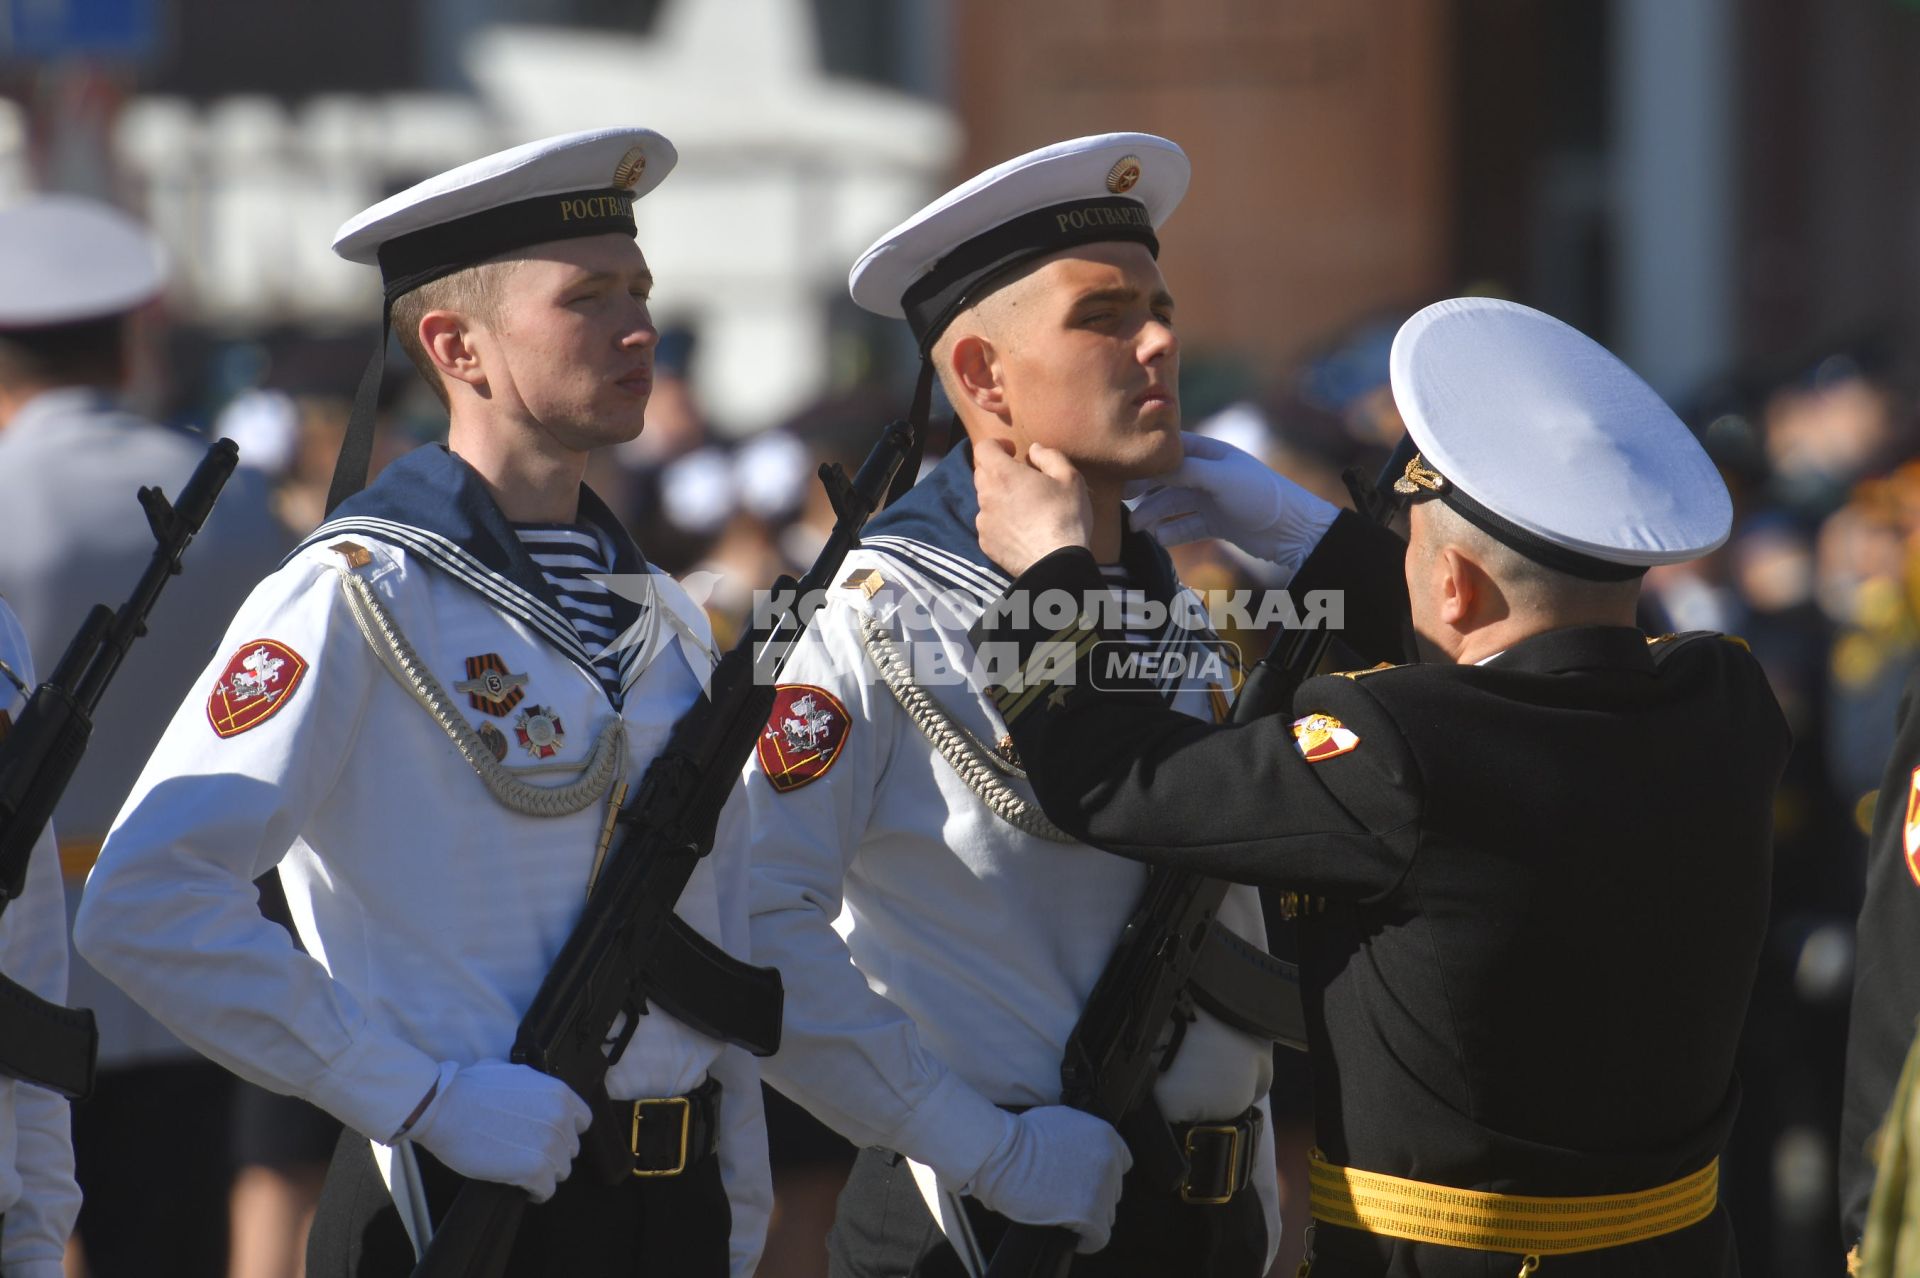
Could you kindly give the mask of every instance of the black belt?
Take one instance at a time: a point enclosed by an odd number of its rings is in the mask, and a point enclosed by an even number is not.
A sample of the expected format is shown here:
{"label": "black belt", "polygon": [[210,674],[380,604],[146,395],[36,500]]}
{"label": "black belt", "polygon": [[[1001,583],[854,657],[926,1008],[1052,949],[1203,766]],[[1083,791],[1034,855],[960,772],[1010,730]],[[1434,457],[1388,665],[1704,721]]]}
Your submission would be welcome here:
{"label": "black belt", "polygon": [[[1119,1127],[1134,1159],[1134,1168],[1162,1191],[1176,1193],[1181,1202],[1193,1205],[1223,1205],[1232,1201],[1251,1182],[1265,1117],[1255,1104],[1234,1119],[1172,1123],[1163,1117],[1156,1101],[1149,1096]],[[1008,1113],[1027,1113],[1031,1106],[1002,1106]]]}
{"label": "black belt", "polygon": [[622,1149],[622,1171],[636,1178],[674,1177],[715,1153],[718,1144],[721,1084],[713,1078],[683,1096],[608,1101],[595,1116],[594,1128],[606,1127],[604,1148],[617,1142]]}
{"label": "black belt", "polygon": [[1222,1122],[1187,1122],[1167,1124],[1187,1166],[1178,1191],[1181,1202],[1198,1205],[1225,1205],[1250,1183],[1257,1155],[1264,1118],[1258,1107],[1251,1107],[1237,1118]]}

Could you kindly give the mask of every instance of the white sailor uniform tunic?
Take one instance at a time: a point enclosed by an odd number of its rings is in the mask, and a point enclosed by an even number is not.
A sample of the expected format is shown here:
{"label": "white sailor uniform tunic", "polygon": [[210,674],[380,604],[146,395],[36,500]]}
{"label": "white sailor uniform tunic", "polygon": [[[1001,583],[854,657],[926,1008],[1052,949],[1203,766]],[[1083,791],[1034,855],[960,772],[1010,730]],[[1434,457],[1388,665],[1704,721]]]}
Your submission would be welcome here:
{"label": "white sailor uniform tunic", "polygon": [[[81,951],[197,1049],[262,1086],[306,1097],[369,1138],[417,1246],[421,1224],[410,1145],[385,1146],[435,1080],[440,1063],[506,1059],[519,1021],[580,910],[617,781],[637,781],[678,715],[699,695],[713,657],[703,615],[664,574],[651,575],[646,603],[617,602],[623,638],[617,697],[605,684],[546,581],[470,467],[433,446],[405,456],[311,536],[251,594],[127,800],[90,881],[77,932]],[[731,1210],[731,1272],[753,1272],[770,1200],[755,1062],[656,1010],[642,1018],[607,1083],[614,1100],[684,1095],[713,1077],[723,1085],[717,1150]],[[746,953],[746,850],[724,818],[713,854],[699,865],[677,906],[683,920],[734,954]],[[614,550],[613,571],[633,583],[649,570],[609,512],[583,488],[581,515]],[[251,880],[278,865],[306,954],[258,914]]]}
{"label": "white sailor uniform tunic", "polygon": [[[977,547],[970,449],[962,444],[901,500],[873,520],[824,606],[782,670],[774,715],[744,778],[753,852],[752,939],[756,961],[781,967],[788,989],[782,1049],[762,1064],[767,1080],[856,1143],[906,1153],[961,1183],[991,1154],[996,1126],[983,1110],[1059,1103],[1062,1048],[1147,879],[1142,868],[1065,838],[1041,814],[1010,750],[991,668],[977,660],[968,632],[1008,581]],[[1198,1011],[1154,1093],[1169,1122],[1231,1121],[1267,1104],[1272,1046]],[[1232,683],[1211,634],[1164,624],[1147,636],[1163,694],[1174,707],[1204,718],[1223,716]],[[1145,535],[1128,533],[1124,558],[1131,584],[1165,605],[1180,591],[1165,553]],[[1249,1167],[1269,1264],[1280,1228],[1268,1124],[1260,1120]],[[1255,889],[1234,886],[1218,914],[1228,929],[1264,948],[1264,926]]]}

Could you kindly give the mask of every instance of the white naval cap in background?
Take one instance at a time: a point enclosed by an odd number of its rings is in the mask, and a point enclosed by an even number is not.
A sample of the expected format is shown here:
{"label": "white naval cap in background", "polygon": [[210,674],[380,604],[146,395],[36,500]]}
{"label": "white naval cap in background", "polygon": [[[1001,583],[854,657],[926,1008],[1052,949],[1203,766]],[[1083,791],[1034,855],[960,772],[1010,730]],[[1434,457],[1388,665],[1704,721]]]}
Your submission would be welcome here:
{"label": "white naval cap in background", "polygon": [[48,193],[0,210],[0,331],[45,328],[102,319],[132,311],[159,296],[167,277],[167,258],[157,238],[136,220],[108,204],[78,196]]}

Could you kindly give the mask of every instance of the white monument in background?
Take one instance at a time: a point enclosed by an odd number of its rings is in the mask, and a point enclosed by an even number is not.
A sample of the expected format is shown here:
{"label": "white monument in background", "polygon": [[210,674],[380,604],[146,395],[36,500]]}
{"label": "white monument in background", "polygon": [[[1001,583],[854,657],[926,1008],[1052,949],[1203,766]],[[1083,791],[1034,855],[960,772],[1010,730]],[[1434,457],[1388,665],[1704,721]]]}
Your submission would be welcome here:
{"label": "white monument in background", "polygon": [[961,139],[951,112],[916,97],[823,74],[807,0],[668,0],[647,37],[575,29],[493,26],[474,34],[464,55],[477,95],[321,96],[292,111],[265,97],[235,97],[200,108],[175,98],[139,97],[123,111],[115,141],[120,160],[144,198],[142,210],[173,250],[180,272],[170,303],[181,317],[238,332],[269,324],[364,325],[379,303],[372,272],[339,262],[327,249],[334,228],[358,210],[417,179],[484,153],[537,137],[615,122],[646,123],[677,143],[681,164],[659,196],[635,206],[641,239],[661,277],[654,308],[661,323],[687,325],[699,332],[698,391],[720,424],[746,431],[770,425],[827,387],[830,361],[828,315],[857,252],[945,185]]}

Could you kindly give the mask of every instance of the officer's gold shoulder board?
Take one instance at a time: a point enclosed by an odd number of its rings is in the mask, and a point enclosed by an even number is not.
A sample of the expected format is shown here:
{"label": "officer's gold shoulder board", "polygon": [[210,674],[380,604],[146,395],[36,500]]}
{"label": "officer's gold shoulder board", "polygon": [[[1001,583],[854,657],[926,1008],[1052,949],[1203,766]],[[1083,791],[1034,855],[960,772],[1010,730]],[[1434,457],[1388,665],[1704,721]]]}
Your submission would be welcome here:
{"label": "officer's gold shoulder board", "polygon": [[836,761],[850,731],[850,718],[843,704],[829,691],[812,685],[784,684],[778,686],[768,721],[758,741],[756,751],[761,768],[777,792],[788,793],[824,775]]}
{"label": "officer's gold shoulder board", "polygon": [[1293,721],[1292,732],[1296,746],[1304,758],[1311,763],[1318,763],[1352,751],[1360,744],[1360,737],[1348,728],[1336,717],[1322,713],[1314,713]]}
{"label": "officer's gold shoulder board", "polygon": [[[1651,648],[1661,646],[1679,639],[1700,637],[1711,632],[1670,632],[1646,637],[1646,643]],[[1718,632],[1715,637],[1750,652],[1752,647],[1743,637]]]}
{"label": "officer's gold shoulder board", "polygon": [[1910,775],[1909,795],[1905,810],[1903,829],[1903,847],[1907,868],[1916,885],[1920,885],[1920,767],[1915,767]]}
{"label": "officer's gold shoulder board", "polygon": [[307,662],[286,644],[270,639],[257,639],[242,645],[229,660],[208,696],[207,712],[211,728],[223,739],[233,737],[265,722],[290,701],[308,669]]}
{"label": "officer's gold shoulder board", "polygon": [[1357,680],[1365,676],[1377,673],[1381,671],[1397,668],[1395,664],[1383,661],[1374,666],[1358,670],[1329,672],[1329,677],[1338,677],[1353,680]]}

